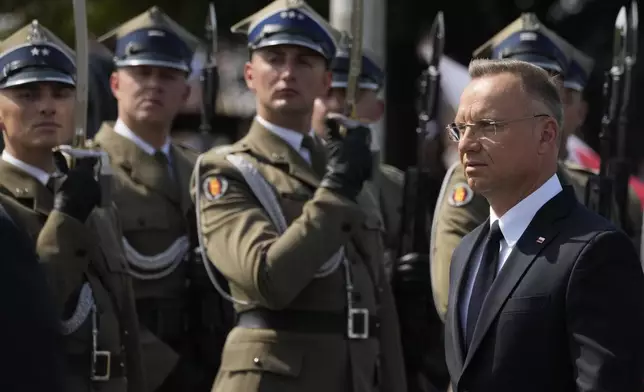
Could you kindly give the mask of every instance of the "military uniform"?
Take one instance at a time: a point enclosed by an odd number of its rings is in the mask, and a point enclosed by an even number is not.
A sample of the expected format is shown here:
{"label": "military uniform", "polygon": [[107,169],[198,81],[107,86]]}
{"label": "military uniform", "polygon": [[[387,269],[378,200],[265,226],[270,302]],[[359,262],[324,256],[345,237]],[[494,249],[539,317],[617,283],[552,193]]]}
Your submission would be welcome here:
{"label": "military uniform", "polygon": [[[306,137],[295,131],[286,132],[293,137],[280,136],[276,126],[257,116],[246,137],[231,146],[204,154],[193,175],[195,198],[200,211],[200,230],[209,260],[227,279],[232,297],[237,301],[238,323],[228,336],[213,391],[351,391],[406,391],[396,310],[384,267],[382,237],[383,223],[368,201],[364,187],[356,202],[320,185],[322,178],[299,152]],[[233,32],[247,32],[251,50],[267,46],[286,45],[305,46],[332,60],[337,40],[327,23],[304,2],[279,0],[233,27]],[[320,140],[307,148],[312,157],[323,155]],[[351,309],[367,311],[369,316],[347,316],[349,303]],[[347,283],[352,283],[353,290],[347,291]]]}
{"label": "military uniform", "polygon": [[[84,223],[54,207],[54,192],[46,186],[52,174],[27,164],[5,150],[0,161],[0,202],[16,222],[24,227],[33,240],[40,260],[44,267],[53,291],[58,313],[61,317],[66,355],[66,391],[142,391],[145,386],[133,292],[122,248],[117,239],[118,224],[113,208],[96,207]],[[28,69],[14,68],[12,73],[0,80],[0,88],[13,87],[28,83],[53,81],[74,86],[75,65],[72,60],[73,52],[48,30],[34,22],[5,40],[0,48],[0,67],[23,61]],[[31,63],[36,53],[44,55]]]}
{"label": "military uniform", "polygon": [[[143,354],[151,390],[205,390],[211,386],[219,364],[219,355],[215,351],[220,350],[231,323],[232,309],[229,305],[222,303],[207,280],[203,267],[193,251],[196,246],[193,205],[188,190],[190,178],[197,154],[191,149],[168,140],[162,148],[157,150],[139,137],[120,118],[115,122],[103,123],[93,142],[109,155],[114,174],[112,195],[118,208],[123,234],[122,238],[134,283],[139,321],[145,329],[143,337]],[[145,66],[165,67],[189,72],[190,57],[198,41],[155,6],[100,38],[108,47],[115,47],[116,67]]]}

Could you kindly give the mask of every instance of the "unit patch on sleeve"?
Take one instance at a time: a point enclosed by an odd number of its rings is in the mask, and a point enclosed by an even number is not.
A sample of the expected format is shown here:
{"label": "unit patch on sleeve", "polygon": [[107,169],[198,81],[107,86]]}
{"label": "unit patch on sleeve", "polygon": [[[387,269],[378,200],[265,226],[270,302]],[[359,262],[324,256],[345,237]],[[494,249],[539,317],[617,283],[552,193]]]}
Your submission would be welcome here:
{"label": "unit patch on sleeve", "polygon": [[202,185],[202,189],[207,199],[213,201],[218,199],[222,197],[226,192],[228,187],[228,183],[226,179],[222,177],[218,176],[208,176],[204,181]]}
{"label": "unit patch on sleeve", "polygon": [[448,195],[448,203],[453,206],[458,207],[463,206],[467,204],[472,200],[473,196],[473,191],[467,183],[460,182],[454,185],[450,191]]}

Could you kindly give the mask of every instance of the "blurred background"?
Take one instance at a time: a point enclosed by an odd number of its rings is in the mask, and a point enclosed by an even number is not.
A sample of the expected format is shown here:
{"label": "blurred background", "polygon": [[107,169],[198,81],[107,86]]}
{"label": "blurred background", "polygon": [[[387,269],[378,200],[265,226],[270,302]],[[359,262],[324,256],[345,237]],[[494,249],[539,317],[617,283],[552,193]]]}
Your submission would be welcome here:
{"label": "blurred background", "polygon": [[[401,0],[365,0],[365,45],[380,55],[389,76],[384,94],[387,107],[386,116],[381,125],[383,160],[402,169],[414,163],[416,115],[417,79],[425,66],[417,54],[418,43],[427,32],[438,10],[444,11],[446,30],[445,55],[454,60],[453,66],[466,66],[476,48],[524,12],[535,12],[541,21],[595,60],[596,64],[586,93],[590,106],[589,115],[579,136],[596,151],[603,107],[602,93],[603,73],[610,68],[612,57],[612,34],[615,18],[624,0],[463,0],[453,1]],[[254,113],[252,96],[245,88],[241,74],[242,66],[248,55],[243,38],[228,32],[232,24],[268,4],[269,0],[215,0],[219,29],[219,70],[221,83],[214,126],[217,137],[234,141],[244,130]],[[198,37],[203,37],[208,0],[179,1],[175,0],[87,0],[90,36],[98,36],[155,5]],[[0,40],[35,18],[74,47],[72,0],[3,0],[0,4]],[[629,159],[631,173],[642,177],[644,136],[641,129],[644,111],[640,109],[643,87],[642,72],[644,62],[638,62],[634,70],[629,122]],[[309,4],[338,27],[347,27],[352,0],[307,0]],[[188,106],[180,127],[197,129],[198,125],[197,98]],[[458,94],[444,91],[442,111],[447,121]],[[443,72],[443,86],[455,85],[458,92],[459,78],[450,72]],[[110,113],[113,109],[110,102],[97,101],[96,105]],[[96,47],[96,54],[103,49]]]}

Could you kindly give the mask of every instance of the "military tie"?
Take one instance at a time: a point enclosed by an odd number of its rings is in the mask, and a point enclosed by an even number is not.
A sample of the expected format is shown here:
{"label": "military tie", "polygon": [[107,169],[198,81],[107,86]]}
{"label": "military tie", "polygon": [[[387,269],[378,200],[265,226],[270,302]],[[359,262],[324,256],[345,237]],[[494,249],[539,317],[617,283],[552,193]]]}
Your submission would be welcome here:
{"label": "military tie", "polygon": [[157,162],[165,169],[171,180],[173,177],[172,168],[169,161],[168,156],[162,151],[158,150],[154,153],[154,157]]}
{"label": "military tie", "polygon": [[308,135],[305,135],[302,141],[302,147],[307,149],[309,152],[311,161],[311,165],[315,173],[319,175],[320,177],[324,176],[326,169],[326,159],[323,150],[319,144],[314,139],[314,138]]}
{"label": "military tie", "polygon": [[499,253],[500,241],[503,237],[498,220],[493,223],[487,236],[486,241],[482,244],[483,248],[483,252],[474,284],[467,312],[466,329],[466,352],[469,350],[473,335],[480,313],[485,298],[497,274],[499,262]]}
{"label": "military tie", "polygon": [[54,175],[50,175],[45,187],[53,193],[55,193],[56,189],[56,178]]}

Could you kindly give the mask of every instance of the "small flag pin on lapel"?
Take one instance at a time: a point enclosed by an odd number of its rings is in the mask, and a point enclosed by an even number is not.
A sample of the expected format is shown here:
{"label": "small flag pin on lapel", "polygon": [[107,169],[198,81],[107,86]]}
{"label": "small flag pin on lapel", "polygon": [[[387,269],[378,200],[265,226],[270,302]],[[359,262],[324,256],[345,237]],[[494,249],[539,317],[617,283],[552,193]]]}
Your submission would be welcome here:
{"label": "small flag pin on lapel", "polygon": [[536,241],[538,244],[542,244],[545,240],[545,238],[543,237],[538,237]]}

